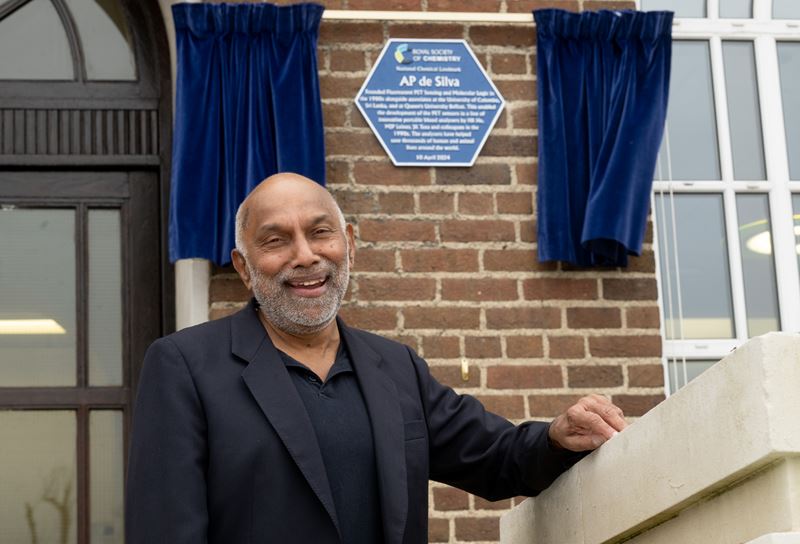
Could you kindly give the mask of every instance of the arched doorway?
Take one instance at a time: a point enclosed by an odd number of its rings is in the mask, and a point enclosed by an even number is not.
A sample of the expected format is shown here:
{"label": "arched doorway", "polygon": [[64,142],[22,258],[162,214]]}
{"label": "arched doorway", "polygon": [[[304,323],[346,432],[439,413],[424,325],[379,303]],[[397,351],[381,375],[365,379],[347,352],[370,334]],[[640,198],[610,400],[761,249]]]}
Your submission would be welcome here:
{"label": "arched doorway", "polygon": [[157,3],[129,0],[0,0],[0,442],[0,542],[123,543],[123,498],[129,413],[138,369],[148,343],[172,327],[172,274],[164,257],[171,102],[167,43]]}

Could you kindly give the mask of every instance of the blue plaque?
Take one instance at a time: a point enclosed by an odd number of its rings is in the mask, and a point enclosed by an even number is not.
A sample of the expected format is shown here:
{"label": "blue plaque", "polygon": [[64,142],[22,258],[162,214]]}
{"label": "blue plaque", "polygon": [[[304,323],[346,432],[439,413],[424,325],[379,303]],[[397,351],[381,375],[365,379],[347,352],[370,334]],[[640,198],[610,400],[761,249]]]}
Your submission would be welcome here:
{"label": "blue plaque", "polygon": [[439,40],[389,39],[356,97],[356,104],[395,166],[472,166],[504,106],[504,100],[464,40]]}

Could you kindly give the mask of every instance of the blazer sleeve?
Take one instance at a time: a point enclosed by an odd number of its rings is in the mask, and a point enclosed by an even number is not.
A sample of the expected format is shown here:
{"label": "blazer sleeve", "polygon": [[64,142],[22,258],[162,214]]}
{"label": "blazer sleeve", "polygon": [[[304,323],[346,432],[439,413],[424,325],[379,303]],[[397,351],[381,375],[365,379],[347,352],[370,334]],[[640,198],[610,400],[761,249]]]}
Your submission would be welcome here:
{"label": "blazer sleeve", "polygon": [[160,542],[175,544],[202,544],[207,542],[208,517],[207,513],[205,471],[207,462],[206,421],[202,405],[192,377],[183,356],[175,343],[168,338],[162,338],[151,345],[146,354],[139,385],[133,420],[126,491],[126,543],[131,544],[149,544]]}
{"label": "blazer sleeve", "polygon": [[460,395],[431,377],[427,364],[410,349],[417,372],[429,434],[430,475],[431,479],[460,488],[489,500],[498,500],[518,495],[535,496],[550,485],[554,480],[586,454],[557,450],[550,445],[548,438],[549,423],[530,421],[516,426],[501,416],[488,412],[477,399],[469,395]]}

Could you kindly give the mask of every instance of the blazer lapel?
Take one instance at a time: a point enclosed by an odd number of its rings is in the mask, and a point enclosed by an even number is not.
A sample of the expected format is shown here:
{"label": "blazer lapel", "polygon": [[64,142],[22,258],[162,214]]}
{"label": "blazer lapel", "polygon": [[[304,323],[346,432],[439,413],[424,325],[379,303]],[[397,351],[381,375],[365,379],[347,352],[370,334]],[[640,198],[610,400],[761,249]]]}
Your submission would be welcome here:
{"label": "blazer lapel", "polygon": [[329,483],[314,429],[301,398],[279,355],[258,318],[256,306],[252,300],[245,309],[234,316],[231,322],[232,352],[249,363],[242,373],[242,378],[261,409],[281,439],[289,453],[329,514],[338,532],[339,527]]}
{"label": "blazer lapel", "polygon": [[404,436],[404,422],[398,399],[398,394],[394,383],[381,368],[382,360],[379,354],[354,334],[342,321],[338,320],[339,328],[351,357],[370,418],[374,440],[385,542],[389,544],[398,544],[402,542],[407,517],[408,501]]}

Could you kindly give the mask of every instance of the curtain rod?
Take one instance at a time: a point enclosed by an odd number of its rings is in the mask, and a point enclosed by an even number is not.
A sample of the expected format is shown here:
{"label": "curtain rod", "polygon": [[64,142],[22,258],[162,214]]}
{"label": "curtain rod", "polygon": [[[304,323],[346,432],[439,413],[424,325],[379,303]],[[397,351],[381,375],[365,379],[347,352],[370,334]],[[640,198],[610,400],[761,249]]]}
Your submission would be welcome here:
{"label": "curtain rod", "polygon": [[496,13],[474,12],[446,12],[424,11],[389,11],[367,10],[326,10],[323,14],[323,20],[347,20],[402,21],[439,22],[475,22],[498,23],[533,23],[532,13]]}
{"label": "curtain rod", "polygon": [[[457,22],[500,23],[531,24],[535,21],[531,13],[501,13],[479,12],[447,12],[425,11],[390,11],[368,10],[326,10],[321,19],[326,20],[353,21],[400,21],[433,22]],[[673,26],[678,26],[682,23],[675,19]]]}

